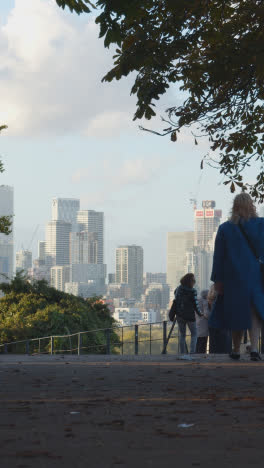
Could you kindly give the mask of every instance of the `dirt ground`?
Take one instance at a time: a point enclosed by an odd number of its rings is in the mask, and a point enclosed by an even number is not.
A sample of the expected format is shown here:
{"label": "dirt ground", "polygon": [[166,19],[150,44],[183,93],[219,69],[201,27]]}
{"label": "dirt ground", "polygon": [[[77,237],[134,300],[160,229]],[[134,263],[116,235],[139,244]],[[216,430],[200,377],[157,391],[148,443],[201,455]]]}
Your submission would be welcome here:
{"label": "dirt ground", "polygon": [[31,357],[19,357],[0,355],[0,468],[18,467],[23,468],[71,468],[122,468],[160,468],[164,466],[193,467],[264,467],[264,363],[252,363],[245,359],[240,362],[229,362],[226,358],[196,359],[190,362],[167,356],[139,360],[116,360],[107,358]]}

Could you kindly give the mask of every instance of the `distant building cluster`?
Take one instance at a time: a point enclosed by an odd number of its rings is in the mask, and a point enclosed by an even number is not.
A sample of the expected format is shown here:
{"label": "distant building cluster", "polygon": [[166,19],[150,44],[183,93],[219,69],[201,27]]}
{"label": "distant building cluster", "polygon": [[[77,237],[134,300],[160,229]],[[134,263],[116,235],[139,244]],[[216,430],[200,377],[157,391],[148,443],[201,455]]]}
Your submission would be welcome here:
{"label": "distant building cluster", "polygon": [[[185,232],[168,232],[167,237],[167,273],[144,272],[144,249],[138,245],[121,245],[116,248],[115,257],[115,271],[107,274],[107,268],[104,262],[104,212],[80,209],[80,200],[69,198],[53,198],[51,219],[46,225],[45,239],[38,242],[38,257],[32,261],[32,252],[28,249],[22,249],[15,254],[16,272],[23,271],[36,280],[44,279],[56,289],[85,298],[95,296],[102,296],[112,315],[120,325],[128,326],[140,323],[152,323],[158,321],[167,320],[168,308],[174,291],[183,275],[193,271],[197,280],[196,287],[200,291],[209,287],[213,256],[215,236],[222,217],[222,211],[217,209],[214,200],[203,201],[201,209],[194,205],[194,230]],[[8,281],[13,275],[14,250],[13,232],[9,235],[0,234],[0,265],[1,281]],[[0,186],[0,216],[6,215],[14,216],[13,188],[8,186]]]}
{"label": "distant building cluster", "polygon": [[106,266],[104,263],[104,213],[91,210],[80,210],[80,199],[62,198],[54,198],[52,201],[52,218],[46,225],[46,233],[45,240],[39,241],[38,258],[34,260],[31,275],[33,279],[44,279],[49,282],[51,286],[59,290],[84,297],[89,297],[97,295],[104,295],[106,291]]}

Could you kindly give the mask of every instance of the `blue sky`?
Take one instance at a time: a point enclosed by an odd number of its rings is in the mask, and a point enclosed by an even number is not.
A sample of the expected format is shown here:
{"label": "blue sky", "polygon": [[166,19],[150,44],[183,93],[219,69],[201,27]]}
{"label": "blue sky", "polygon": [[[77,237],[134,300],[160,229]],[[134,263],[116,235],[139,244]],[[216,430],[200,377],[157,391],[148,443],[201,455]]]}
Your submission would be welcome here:
{"label": "blue sky", "polygon": [[[232,197],[226,188],[219,184],[221,180],[218,172],[208,167],[203,171],[199,186],[201,157],[209,150],[206,141],[195,147],[191,134],[185,131],[177,143],[142,132],[137,128],[140,122],[132,123],[136,100],[130,96],[131,78],[110,84],[102,84],[100,80],[111,64],[112,51],[104,50],[102,41],[97,38],[98,31],[90,16],[79,17],[64,12],[57,7],[54,0],[5,0],[0,7],[1,20],[0,39],[1,56],[0,73],[0,121],[8,124],[9,128],[1,137],[0,153],[5,164],[6,171],[1,177],[1,183],[13,185],[15,190],[15,236],[17,248],[27,248],[37,224],[39,228],[33,246],[35,252],[37,240],[43,238],[45,224],[51,217],[51,200],[53,196],[70,197],[80,197],[82,209],[104,210],[106,220],[106,258],[110,272],[114,265],[114,249],[118,244],[135,243],[144,246],[146,271],[166,271],[166,232],[170,230],[191,230],[193,226],[193,212],[189,200],[194,193],[200,202],[204,199],[215,199],[218,207],[228,213]],[[158,114],[164,114],[165,107],[181,99],[176,91],[171,90],[158,106]],[[162,128],[159,117],[152,122],[145,124],[153,128]]]}

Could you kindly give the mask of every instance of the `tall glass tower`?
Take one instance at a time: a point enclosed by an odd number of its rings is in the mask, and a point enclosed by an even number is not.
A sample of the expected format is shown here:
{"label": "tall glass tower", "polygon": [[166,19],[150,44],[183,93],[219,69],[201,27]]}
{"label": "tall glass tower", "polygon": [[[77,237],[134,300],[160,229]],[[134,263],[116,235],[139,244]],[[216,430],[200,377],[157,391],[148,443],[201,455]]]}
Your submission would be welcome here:
{"label": "tall glass tower", "polygon": [[[11,234],[7,235],[0,233],[0,281],[4,282],[9,280],[7,278],[11,279],[13,275],[14,261],[14,253],[13,230],[13,223],[11,227],[12,231]],[[14,192],[13,187],[5,185],[0,185],[0,216],[14,216]]]}
{"label": "tall glass tower", "polygon": [[80,210],[77,214],[77,222],[79,226],[79,231],[87,231],[90,233],[96,233],[97,235],[98,246],[97,251],[97,261],[96,263],[100,264],[104,264],[104,212],[98,212],[94,210]]}

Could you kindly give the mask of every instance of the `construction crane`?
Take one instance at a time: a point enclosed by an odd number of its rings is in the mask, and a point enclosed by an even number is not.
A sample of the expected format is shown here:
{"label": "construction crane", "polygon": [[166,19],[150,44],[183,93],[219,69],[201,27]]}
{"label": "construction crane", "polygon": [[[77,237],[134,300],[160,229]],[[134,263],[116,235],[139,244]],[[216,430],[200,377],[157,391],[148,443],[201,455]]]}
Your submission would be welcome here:
{"label": "construction crane", "polygon": [[197,203],[199,191],[202,178],[203,174],[203,172],[202,171],[198,179],[197,186],[195,193],[192,192],[190,195],[192,197],[189,199],[191,206],[192,204],[193,208],[194,212],[197,208]]}
{"label": "construction crane", "polygon": [[32,237],[29,243],[27,250],[31,250],[30,249],[32,246],[32,244],[35,238],[38,231],[40,225],[38,224],[35,229],[33,233]]}
{"label": "construction crane", "polygon": [[190,198],[189,200],[191,205],[193,205],[193,210],[195,211],[197,208],[197,199],[195,198]]}

